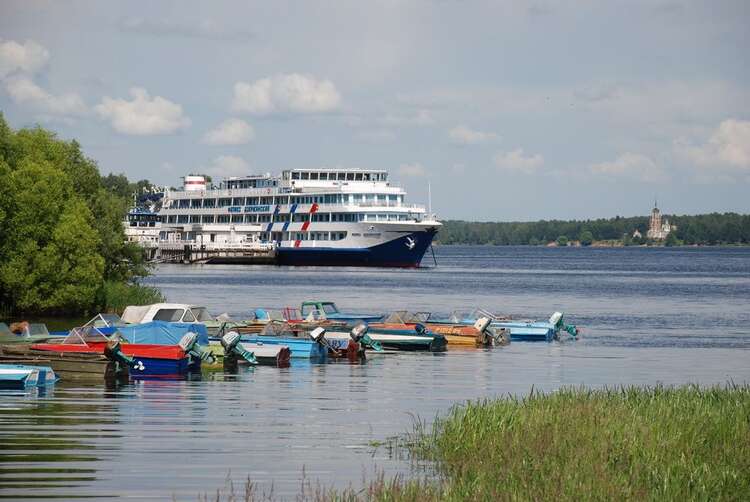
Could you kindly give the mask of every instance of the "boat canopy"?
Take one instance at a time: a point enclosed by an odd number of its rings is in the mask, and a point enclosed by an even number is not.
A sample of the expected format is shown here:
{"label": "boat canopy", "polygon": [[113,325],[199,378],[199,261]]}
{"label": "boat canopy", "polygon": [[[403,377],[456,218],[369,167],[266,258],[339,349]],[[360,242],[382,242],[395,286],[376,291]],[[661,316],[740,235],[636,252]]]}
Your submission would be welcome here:
{"label": "boat canopy", "polygon": [[324,301],[319,302],[313,301],[303,302],[301,306],[301,314],[305,317],[309,315],[313,312],[318,311],[318,314],[323,314],[323,318],[326,315],[338,314],[340,312],[334,302]]}
{"label": "boat canopy", "polygon": [[197,342],[200,345],[209,345],[209,340],[207,330],[205,325],[198,323],[174,323],[162,321],[153,321],[147,323],[124,326],[117,327],[117,333],[129,343],[140,344],[177,345],[185,334],[192,332],[198,335]]}
{"label": "boat canopy", "polygon": [[205,307],[183,304],[162,303],[143,306],[128,306],[123,313],[122,319],[125,323],[134,324],[138,324],[153,321],[180,322],[190,323],[212,321],[214,320]]}

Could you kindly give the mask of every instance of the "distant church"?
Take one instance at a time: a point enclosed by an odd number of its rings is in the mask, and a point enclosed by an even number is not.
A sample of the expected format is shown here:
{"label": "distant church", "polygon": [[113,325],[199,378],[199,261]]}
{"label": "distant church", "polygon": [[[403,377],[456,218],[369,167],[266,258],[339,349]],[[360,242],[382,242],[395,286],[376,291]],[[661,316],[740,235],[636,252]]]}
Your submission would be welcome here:
{"label": "distant church", "polygon": [[654,240],[662,240],[666,239],[669,233],[677,229],[676,225],[670,225],[669,221],[666,218],[662,223],[662,217],[655,201],[654,207],[652,210],[649,222],[649,228],[647,232],[647,238]]}

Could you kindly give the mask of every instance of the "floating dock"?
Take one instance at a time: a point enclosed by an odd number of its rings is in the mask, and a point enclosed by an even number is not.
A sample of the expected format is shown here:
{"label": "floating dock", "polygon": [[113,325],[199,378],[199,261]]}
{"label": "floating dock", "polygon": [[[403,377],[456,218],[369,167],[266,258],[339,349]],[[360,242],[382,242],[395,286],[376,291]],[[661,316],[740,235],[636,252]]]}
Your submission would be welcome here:
{"label": "floating dock", "polygon": [[204,244],[173,242],[159,243],[159,252],[157,261],[168,263],[201,264],[277,264],[276,246],[272,244],[260,243],[224,243],[218,244],[208,243]]}

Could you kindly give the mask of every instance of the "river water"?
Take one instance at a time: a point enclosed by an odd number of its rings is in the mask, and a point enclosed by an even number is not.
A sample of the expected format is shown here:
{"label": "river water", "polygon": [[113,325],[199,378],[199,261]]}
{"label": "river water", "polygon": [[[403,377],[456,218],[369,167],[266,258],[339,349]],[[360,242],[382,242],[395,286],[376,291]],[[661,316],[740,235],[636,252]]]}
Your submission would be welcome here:
{"label": "river water", "polygon": [[305,299],[332,299],[348,311],[379,312],[406,308],[447,314],[456,309],[476,306],[522,318],[546,318],[555,310],[565,311],[567,320],[584,328],[580,340],[550,343],[520,343],[488,350],[450,350],[444,354],[406,353],[371,357],[365,364],[296,362],[287,369],[260,367],[231,375],[204,373],[200,379],[185,381],[142,381],[115,388],[60,383],[42,395],[35,392],[0,394],[0,498],[58,497],[66,500],[119,497],[125,498],[195,500],[198,494],[222,488],[229,473],[237,481],[249,476],[261,489],[293,499],[304,477],[327,486],[360,486],[362,478],[382,469],[387,475],[413,473],[409,461],[376,443],[410,430],[415,418],[427,420],[468,399],[525,394],[532,388],[551,391],[562,386],[605,386],[697,383],[703,385],[750,382],[750,248],[618,248],[436,247],[438,267],[407,270],[162,265],[147,282],[161,288],[169,300],[205,305],[215,314],[226,312],[241,318],[255,307],[295,306]]}

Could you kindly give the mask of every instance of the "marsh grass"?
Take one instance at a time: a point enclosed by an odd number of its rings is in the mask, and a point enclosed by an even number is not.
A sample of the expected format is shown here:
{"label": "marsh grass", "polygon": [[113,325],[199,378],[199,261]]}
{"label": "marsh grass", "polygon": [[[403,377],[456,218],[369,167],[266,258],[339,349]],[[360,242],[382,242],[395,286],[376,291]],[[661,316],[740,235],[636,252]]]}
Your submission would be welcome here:
{"label": "marsh grass", "polygon": [[100,303],[106,312],[112,312],[121,313],[128,305],[146,305],[156,303],[160,303],[165,301],[163,294],[156,288],[136,283],[127,283],[111,281],[107,281],[102,285]]}
{"label": "marsh grass", "polygon": [[[437,418],[429,430],[421,421],[400,442],[415,458],[435,462],[437,477],[429,481],[378,476],[358,490],[304,489],[297,500],[385,501],[476,500],[750,500],[750,387],[730,385],[726,387],[700,388],[696,386],[606,389],[601,390],[565,389],[549,394],[533,392],[527,397],[472,402],[452,408],[446,416]],[[272,500],[268,498],[238,498],[226,500]]]}

